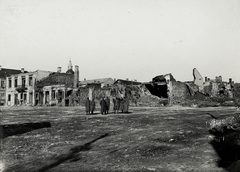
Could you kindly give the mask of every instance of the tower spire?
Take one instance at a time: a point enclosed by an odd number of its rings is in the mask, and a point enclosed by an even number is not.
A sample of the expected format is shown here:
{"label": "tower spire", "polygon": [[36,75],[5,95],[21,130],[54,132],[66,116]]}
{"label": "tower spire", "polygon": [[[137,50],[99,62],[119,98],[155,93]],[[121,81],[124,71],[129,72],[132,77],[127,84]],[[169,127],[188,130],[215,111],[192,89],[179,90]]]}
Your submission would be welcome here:
{"label": "tower spire", "polygon": [[72,70],[73,65],[72,67],[71,57],[69,60],[68,69],[68,70]]}

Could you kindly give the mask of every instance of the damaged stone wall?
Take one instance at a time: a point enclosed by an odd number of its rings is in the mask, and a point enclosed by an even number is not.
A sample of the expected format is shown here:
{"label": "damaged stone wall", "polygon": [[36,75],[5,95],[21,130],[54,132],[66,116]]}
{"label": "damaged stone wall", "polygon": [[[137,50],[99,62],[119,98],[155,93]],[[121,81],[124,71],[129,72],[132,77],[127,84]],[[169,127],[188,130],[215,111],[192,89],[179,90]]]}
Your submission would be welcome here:
{"label": "damaged stone wall", "polygon": [[200,92],[201,91],[203,90],[203,78],[199,72],[196,68],[193,69],[193,73],[194,81],[193,79],[194,84],[198,86]]}
{"label": "damaged stone wall", "polygon": [[214,97],[226,97],[233,98],[233,94],[231,86],[232,87],[234,87],[230,84],[225,82],[208,82],[204,84],[204,86],[203,93],[209,96]]}
{"label": "damaged stone wall", "polygon": [[80,88],[79,91],[80,92],[79,103],[81,106],[85,106],[85,102],[87,98],[88,96],[89,98],[89,88],[87,87],[83,87],[85,88]]}
{"label": "damaged stone wall", "polygon": [[189,91],[188,86],[184,83],[177,81],[171,81],[169,85],[170,89],[168,90],[170,90],[169,95],[169,104],[172,105],[180,104],[187,99],[187,97],[191,95]]}
{"label": "damaged stone wall", "polygon": [[207,95],[211,95],[212,94],[212,90],[213,88],[212,83],[208,83],[210,84],[204,86],[203,91],[203,93]]}
{"label": "damaged stone wall", "polygon": [[65,99],[68,99],[68,104],[66,105],[71,106],[75,106],[80,105],[80,91],[78,89],[74,89],[69,91],[70,92],[68,97]]}

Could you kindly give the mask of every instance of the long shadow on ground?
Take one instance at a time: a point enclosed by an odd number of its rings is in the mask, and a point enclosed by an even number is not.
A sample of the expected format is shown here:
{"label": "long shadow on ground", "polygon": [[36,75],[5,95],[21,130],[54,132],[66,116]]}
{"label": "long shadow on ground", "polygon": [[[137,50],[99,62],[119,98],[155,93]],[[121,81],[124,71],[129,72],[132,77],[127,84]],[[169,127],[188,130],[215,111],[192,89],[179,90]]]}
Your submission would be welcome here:
{"label": "long shadow on ground", "polygon": [[36,171],[39,172],[45,172],[67,161],[77,161],[81,159],[80,155],[78,154],[83,151],[87,151],[91,149],[93,147],[90,145],[98,140],[103,138],[109,135],[108,133],[105,134],[83,145],[78,146],[74,147],[71,149],[70,149],[69,153],[61,155],[56,158],[55,162],[51,163],[53,164],[47,165]]}
{"label": "long shadow on ground", "polygon": [[25,132],[30,132],[37,129],[43,128],[47,128],[51,127],[51,123],[49,122],[39,122],[37,123],[30,123],[16,124],[12,124],[0,125],[0,139],[2,139],[6,137],[15,135],[20,134],[27,133]]}
{"label": "long shadow on ground", "polygon": [[[103,138],[108,136],[109,134],[107,133],[103,135],[83,145],[76,146],[70,149],[68,153],[60,155],[56,157],[55,156],[53,160],[50,161],[54,161],[53,162],[44,166],[39,169],[37,168],[31,169],[27,169],[27,162],[24,166],[24,164],[19,164],[15,166],[13,166],[5,170],[5,172],[20,171],[27,171],[42,172],[46,172],[51,169],[58,166],[59,165],[67,161],[73,162],[76,161],[81,160],[81,156],[80,152],[85,151],[87,151],[91,149],[92,148],[92,144],[97,141]],[[52,158],[51,156],[50,158]]]}

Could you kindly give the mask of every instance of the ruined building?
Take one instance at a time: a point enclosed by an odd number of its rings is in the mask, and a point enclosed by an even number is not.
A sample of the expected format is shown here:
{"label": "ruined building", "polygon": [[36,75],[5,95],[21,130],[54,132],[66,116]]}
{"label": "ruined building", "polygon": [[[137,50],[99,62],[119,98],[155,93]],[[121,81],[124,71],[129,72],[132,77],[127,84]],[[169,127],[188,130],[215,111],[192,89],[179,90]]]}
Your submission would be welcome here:
{"label": "ruined building", "polygon": [[114,80],[111,78],[102,78],[104,79],[85,80],[80,82],[80,88],[79,86],[80,96],[80,105],[84,105],[85,101],[88,96],[90,100],[94,99],[96,103],[96,106],[99,106],[99,103],[102,97],[109,97],[111,101],[111,105],[112,103],[112,99],[116,97],[120,98],[124,98],[128,97],[133,103],[135,100],[135,98],[139,98],[139,92],[141,92],[139,87],[141,84],[140,82],[120,79]]}
{"label": "ruined building", "polygon": [[229,82],[225,81],[222,80],[222,76],[216,76],[215,79],[211,79],[207,77],[206,76],[204,82],[203,79],[201,75],[197,70],[195,67],[193,70],[194,82],[198,87],[199,91],[207,96],[214,97],[225,97],[232,98],[234,97],[233,93],[234,87],[234,83],[231,78],[229,78]]}
{"label": "ruined building", "polygon": [[233,98],[233,95],[234,83],[231,78],[230,78],[228,82],[222,80],[221,76],[217,77],[215,78],[217,79],[210,79],[205,78],[205,81],[203,85],[204,89],[203,88],[203,93],[204,93],[210,96],[214,97],[218,97],[225,96],[231,98]]}
{"label": "ruined building", "polygon": [[170,72],[170,74],[162,75],[157,76],[153,78],[151,82],[147,83],[145,83],[146,88],[150,91],[150,93],[161,98],[164,98],[168,100],[168,104],[170,105],[173,104],[177,104],[191,95],[188,84],[178,81],[177,82]]}
{"label": "ruined building", "polygon": [[61,72],[61,67],[58,67],[57,72],[55,72],[51,73],[48,77],[44,78],[36,84],[37,94],[36,101],[36,105],[59,105],[64,106],[75,105],[79,104],[79,88],[78,90],[79,84],[79,68],[76,64],[75,68],[75,72],[74,70],[73,72],[71,60],[68,65],[68,69],[65,74]]}

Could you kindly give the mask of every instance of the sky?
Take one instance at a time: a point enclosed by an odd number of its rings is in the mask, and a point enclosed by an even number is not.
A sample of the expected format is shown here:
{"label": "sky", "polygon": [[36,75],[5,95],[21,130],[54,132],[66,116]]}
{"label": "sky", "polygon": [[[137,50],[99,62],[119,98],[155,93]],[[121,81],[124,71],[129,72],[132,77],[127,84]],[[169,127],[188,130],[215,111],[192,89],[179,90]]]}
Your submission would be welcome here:
{"label": "sky", "polygon": [[236,82],[240,82],[240,0],[234,0],[20,0],[0,0],[0,65],[4,68],[19,69],[23,68],[29,71],[41,70],[52,71],[57,71],[57,67],[62,67],[63,72],[67,71],[68,62],[71,58],[73,66],[78,65],[80,72],[80,80],[102,78],[109,77],[123,79],[129,78],[131,80],[136,79],[142,82],[149,82],[154,76],[171,73],[177,81],[193,81],[193,68],[197,68],[203,77],[207,76],[212,79],[221,75],[226,82],[230,77]]}

